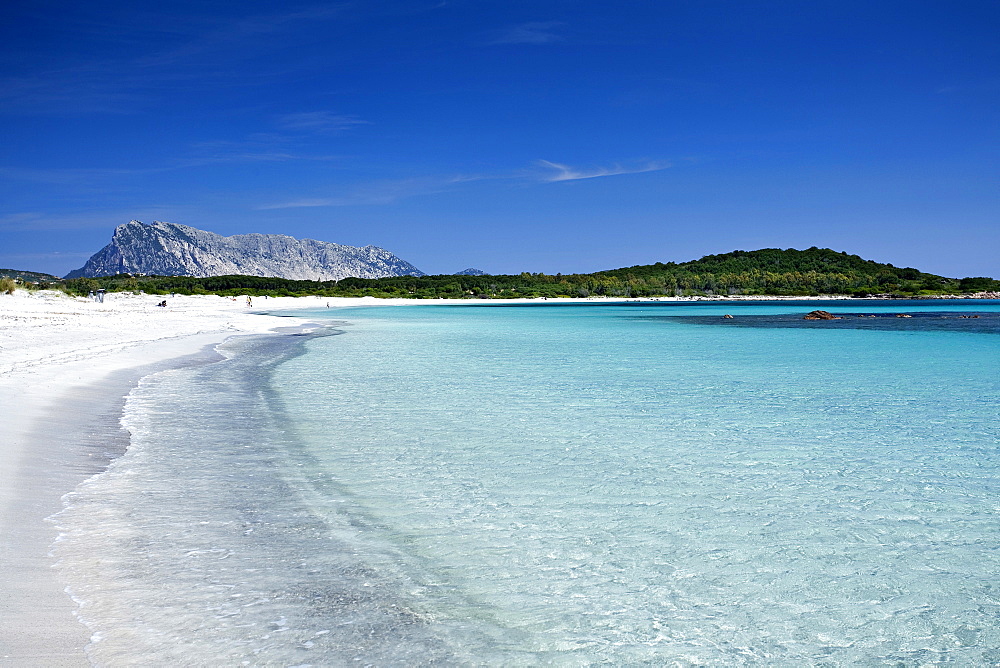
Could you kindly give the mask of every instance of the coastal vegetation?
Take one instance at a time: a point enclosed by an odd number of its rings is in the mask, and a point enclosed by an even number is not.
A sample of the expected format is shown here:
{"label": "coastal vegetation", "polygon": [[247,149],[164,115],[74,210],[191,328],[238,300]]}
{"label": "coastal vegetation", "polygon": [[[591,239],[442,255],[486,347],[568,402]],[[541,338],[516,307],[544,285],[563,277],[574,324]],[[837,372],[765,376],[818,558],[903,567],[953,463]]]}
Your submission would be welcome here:
{"label": "coastal vegetation", "polygon": [[599,296],[633,298],[638,297],[714,295],[807,296],[829,295],[918,297],[1000,290],[1000,281],[987,277],[950,278],[864,259],[856,255],[813,247],[806,250],[772,249],[730,252],[681,263],[658,263],[583,274],[522,273],[514,275],[457,275],[403,276],[373,279],[346,278],[338,281],[309,281],[249,276],[219,276],[209,277],[121,275],[95,278],[78,278],[59,281],[58,286],[76,295],[99,289],[110,291],[142,291],[154,294],[201,294],[277,296],[317,295],[335,297],[459,298],[580,297]]}
{"label": "coastal vegetation", "polygon": [[14,283],[15,287],[20,287],[28,289],[37,288],[41,286],[42,288],[53,287],[60,283],[63,280],[53,275],[37,272],[0,268],[0,280],[5,279],[11,279]]}

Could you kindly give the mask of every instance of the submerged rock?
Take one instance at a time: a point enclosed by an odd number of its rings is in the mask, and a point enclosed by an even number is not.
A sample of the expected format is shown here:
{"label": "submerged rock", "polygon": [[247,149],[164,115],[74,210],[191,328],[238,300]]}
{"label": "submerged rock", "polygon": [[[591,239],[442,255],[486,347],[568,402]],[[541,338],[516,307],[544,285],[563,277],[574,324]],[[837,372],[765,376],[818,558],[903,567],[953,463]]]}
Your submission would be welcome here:
{"label": "submerged rock", "polygon": [[808,320],[825,320],[842,319],[839,317],[835,316],[827,311],[819,310],[815,310],[805,315],[803,319]]}

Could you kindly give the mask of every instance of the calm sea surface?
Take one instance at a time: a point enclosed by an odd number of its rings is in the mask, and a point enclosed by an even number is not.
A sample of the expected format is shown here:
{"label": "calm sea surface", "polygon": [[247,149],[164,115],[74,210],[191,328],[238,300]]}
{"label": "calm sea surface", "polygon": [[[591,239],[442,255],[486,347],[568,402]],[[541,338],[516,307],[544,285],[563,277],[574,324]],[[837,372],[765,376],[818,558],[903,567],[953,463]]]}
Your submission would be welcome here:
{"label": "calm sea surface", "polygon": [[[321,335],[244,338],[226,345],[227,361],[152,375],[129,397],[124,420],[133,435],[130,451],[67,498],[55,553],[94,637],[89,656],[99,665],[789,665],[992,665],[1000,662],[1000,302],[963,300],[906,302],[661,303],[401,306],[300,311],[298,322],[330,322]],[[817,307],[845,316],[835,321],[803,321],[801,316]]]}

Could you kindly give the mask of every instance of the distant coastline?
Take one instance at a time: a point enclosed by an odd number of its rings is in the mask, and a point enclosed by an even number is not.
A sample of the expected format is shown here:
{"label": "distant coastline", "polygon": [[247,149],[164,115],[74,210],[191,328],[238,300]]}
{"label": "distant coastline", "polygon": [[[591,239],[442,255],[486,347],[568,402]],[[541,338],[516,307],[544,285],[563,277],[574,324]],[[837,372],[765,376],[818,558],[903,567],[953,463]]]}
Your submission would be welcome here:
{"label": "distant coastline", "polygon": [[[500,275],[468,270],[455,274],[382,274],[380,278],[358,278],[348,271],[336,280],[305,280],[298,270],[286,275],[255,262],[251,252],[239,263],[203,265],[157,270],[166,274],[126,273],[103,275],[96,273],[49,280],[43,275],[0,271],[0,281],[9,287],[56,288],[77,296],[97,291],[157,294],[215,294],[227,296],[295,296],[403,298],[415,299],[618,298],[824,298],[832,296],[858,298],[948,298],[1000,294],[1000,281],[989,277],[948,278],[909,267],[898,267],[831,250],[813,247],[805,250],[775,248],[710,255],[692,261],[659,263],[577,274],[520,273]],[[142,251],[156,255],[155,249]]]}

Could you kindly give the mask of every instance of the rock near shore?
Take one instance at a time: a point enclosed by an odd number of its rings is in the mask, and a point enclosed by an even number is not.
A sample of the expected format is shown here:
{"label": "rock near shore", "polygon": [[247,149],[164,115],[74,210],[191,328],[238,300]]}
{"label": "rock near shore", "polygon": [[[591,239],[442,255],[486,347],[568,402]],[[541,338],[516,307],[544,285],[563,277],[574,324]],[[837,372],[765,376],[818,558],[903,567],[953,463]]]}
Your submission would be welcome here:
{"label": "rock near shore", "polygon": [[808,320],[828,320],[841,319],[826,311],[820,310],[815,310],[805,315],[803,319]]}

